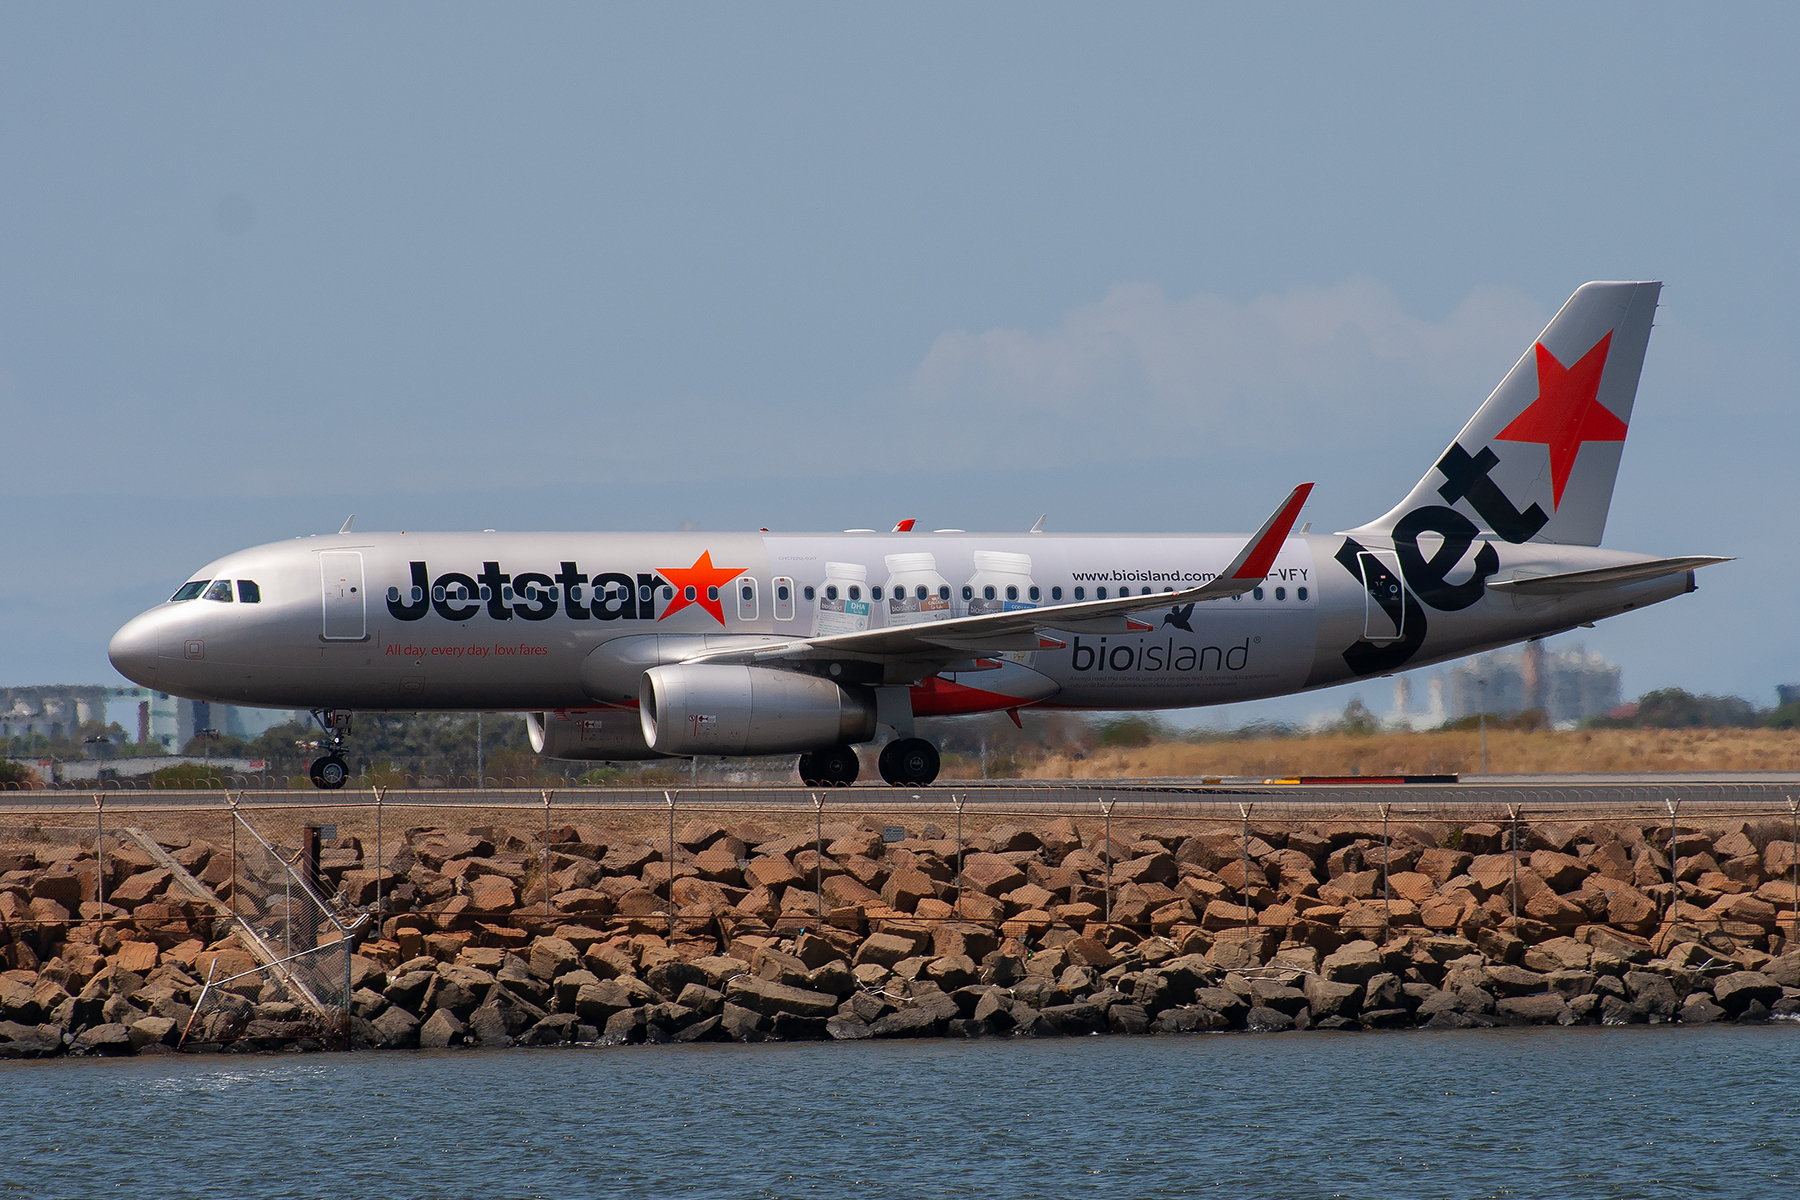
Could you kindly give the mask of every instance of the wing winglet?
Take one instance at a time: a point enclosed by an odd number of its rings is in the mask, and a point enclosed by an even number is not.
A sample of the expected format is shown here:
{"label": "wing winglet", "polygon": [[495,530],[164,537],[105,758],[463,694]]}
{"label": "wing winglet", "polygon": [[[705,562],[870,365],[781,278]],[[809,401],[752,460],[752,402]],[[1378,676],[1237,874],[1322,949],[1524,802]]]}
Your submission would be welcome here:
{"label": "wing winglet", "polygon": [[1265,578],[1315,484],[1308,482],[1297,486],[1250,540],[1230,566],[1222,573],[1221,578],[1243,580],[1260,580]]}

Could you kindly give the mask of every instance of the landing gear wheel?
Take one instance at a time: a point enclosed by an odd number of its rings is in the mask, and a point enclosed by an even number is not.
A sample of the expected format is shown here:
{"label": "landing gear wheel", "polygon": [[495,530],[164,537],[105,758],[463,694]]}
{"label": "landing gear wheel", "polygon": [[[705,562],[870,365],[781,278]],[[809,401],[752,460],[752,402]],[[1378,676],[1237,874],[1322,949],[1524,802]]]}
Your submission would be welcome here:
{"label": "landing gear wheel", "polygon": [[940,755],[932,743],[921,738],[906,738],[889,743],[882,751],[879,760],[879,770],[884,780],[894,786],[929,786],[936,778],[940,769]]}
{"label": "landing gear wheel", "polygon": [[860,772],[860,763],[854,748],[846,744],[800,755],[798,769],[803,782],[808,786],[836,787],[852,785]]}
{"label": "landing gear wheel", "polygon": [[310,777],[317,788],[324,790],[336,790],[344,787],[349,777],[347,765],[342,757],[334,753],[316,759],[310,766]]}

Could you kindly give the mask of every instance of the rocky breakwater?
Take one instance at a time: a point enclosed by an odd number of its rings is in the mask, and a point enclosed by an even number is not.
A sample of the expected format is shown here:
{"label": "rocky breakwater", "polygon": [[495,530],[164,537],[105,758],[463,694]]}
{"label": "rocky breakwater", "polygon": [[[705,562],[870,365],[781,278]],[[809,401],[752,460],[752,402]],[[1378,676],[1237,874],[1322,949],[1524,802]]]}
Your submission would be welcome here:
{"label": "rocky breakwater", "polygon": [[[373,1047],[1167,1033],[1752,1020],[1800,1017],[1800,952],[1792,943],[1794,844],[1755,824],[1670,831],[1620,822],[1522,827],[1516,853],[1505,830],[1482,822],[1391,830],[1333,821],[1242,829],[1114,816],[1111,836],[1064,818],[992,828],[959,844],[936,827],[830,824],[818,835],[693,820],[674,837],[572,826],[532,835],[499,827],[411,830],[381,864],[353,837],[327,845],[321,868],[343,904],[381,910],[379,932],[352,956],[351,1036]],[[8,970],[0,974],[0,1056],[165,1051],[177,1041],[215,959],[222,977],[254,965],[225,922],[170,894],[168,876],[142,855],[108,856],[108,903],[85,899],[97,866],[78,849],[9,847],[0,886]],[[253,974],[235,985],[231,1010],[202,1017],[189,1048],[302,1049],[326,1045],[281,985]],[[230,887],[229,855],[194,842],[168,848],[220,891]]]}

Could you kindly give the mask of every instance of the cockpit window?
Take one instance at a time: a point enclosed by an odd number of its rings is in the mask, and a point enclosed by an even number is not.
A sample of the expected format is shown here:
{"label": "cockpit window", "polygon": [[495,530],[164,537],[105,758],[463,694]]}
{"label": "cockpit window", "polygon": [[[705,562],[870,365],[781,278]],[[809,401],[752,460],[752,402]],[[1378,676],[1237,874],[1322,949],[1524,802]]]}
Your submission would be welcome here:
{"label": "cockpit window", "polygon": [[197,598],[206,588],[210,581],[204,580],[188,582],[170,598],[171,602],[187,601]]}
{"label": "cockpit window", "polygon": [[213,582],[203,594],[203,598],[214,601],[229,602],[233,600],[231,580],[222,579]]}
{"label": "cockpit window", "polygon": [[238,600],[244,603],[260,603],[260,587],[255,581],[247,580],[237,580]]}

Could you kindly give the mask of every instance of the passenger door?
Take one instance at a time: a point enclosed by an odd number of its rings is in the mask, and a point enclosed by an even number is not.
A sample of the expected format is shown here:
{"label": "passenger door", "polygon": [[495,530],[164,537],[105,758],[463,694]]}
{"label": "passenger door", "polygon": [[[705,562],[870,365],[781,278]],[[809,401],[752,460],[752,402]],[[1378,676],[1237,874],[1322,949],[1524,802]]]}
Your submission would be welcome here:
{"label": "passenger door", "polygon": [[367,637],[363,557],[359,551],[329,551],[320,553],[323,599],[323,638],[328,641],[358,641]]}

